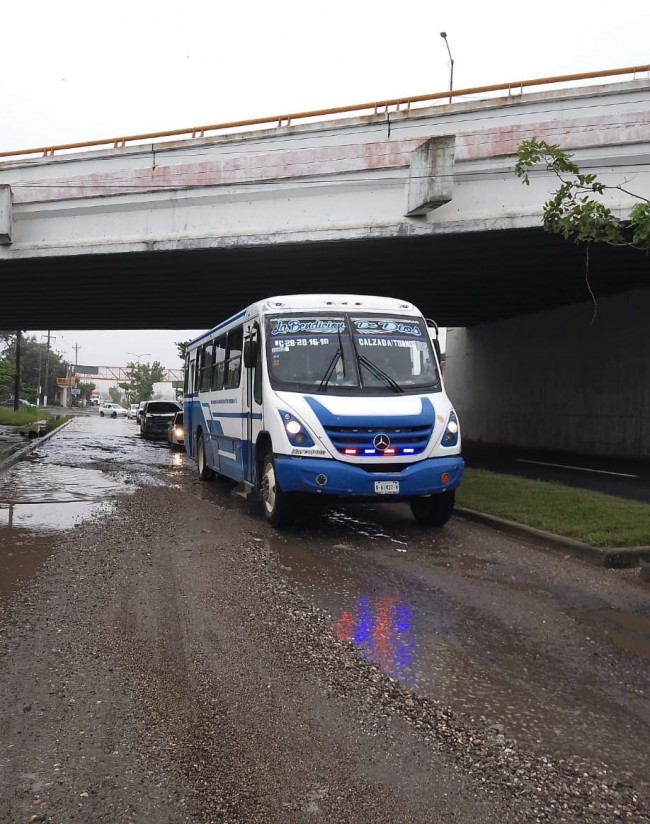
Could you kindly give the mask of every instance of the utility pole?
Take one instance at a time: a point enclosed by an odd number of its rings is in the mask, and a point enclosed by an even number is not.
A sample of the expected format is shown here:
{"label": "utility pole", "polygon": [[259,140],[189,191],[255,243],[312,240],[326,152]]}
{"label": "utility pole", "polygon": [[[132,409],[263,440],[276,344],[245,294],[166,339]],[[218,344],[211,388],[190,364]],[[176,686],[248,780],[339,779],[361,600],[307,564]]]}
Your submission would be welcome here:
{"label": "utility pole", "polygon": [[75,380],[76,372],[78,364],[78,350],[83,347],[80,347],[76,342],[74,346],[75,353],[75,357],[74,366],[72,374],[70,378],[70,397],[71,395],[70,406],[74,405],[73,398],[76,398],[75,389],[76,389]]}
{"label": "utility pole", "polygon": [[49,374],[49,363],[50,345],[51,333],[48,329],[47,336],[46,354],[45,377],[45,387],[43,405],[45,407],[47,406],[48,398]]}
{"label": "utility pole", "polygon": [[16,335],[15,371],[14,388],[14,411],[19,410],[20,382],[21,360],[21,330],[17,330]]}

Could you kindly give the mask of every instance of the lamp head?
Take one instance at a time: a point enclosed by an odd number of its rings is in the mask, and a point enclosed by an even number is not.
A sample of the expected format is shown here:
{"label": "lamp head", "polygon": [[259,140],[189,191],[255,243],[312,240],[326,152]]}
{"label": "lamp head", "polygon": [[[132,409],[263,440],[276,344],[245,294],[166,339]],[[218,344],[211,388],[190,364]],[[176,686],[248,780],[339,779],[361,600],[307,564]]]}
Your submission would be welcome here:
{"label": "lamp head", "polygon": [[441,31],[443,32],[440,32],[440,36],[444,39],[448,38],[447,37],[447,33],[445,31]]}

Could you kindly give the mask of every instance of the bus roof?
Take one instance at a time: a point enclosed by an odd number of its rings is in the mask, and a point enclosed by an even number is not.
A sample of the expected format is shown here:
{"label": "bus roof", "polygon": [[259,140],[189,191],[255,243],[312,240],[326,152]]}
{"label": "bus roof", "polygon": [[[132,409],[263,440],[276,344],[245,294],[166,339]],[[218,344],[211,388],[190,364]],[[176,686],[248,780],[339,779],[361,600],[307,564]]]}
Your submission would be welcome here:
{"label": "bus roof", "polygon": [[395,312],[403,312],[409,314],[420,314],[419,310],[410,302],[394,298],[388,297],[348,294],[315,293],[313,294],[298,294],[270,297],[257,302],[227,319],[188,343],[188,349],[192,348],[205,339],[235,323],[249,317],[270,312],[310,310],[327,311],[332,309],[345,310]]}

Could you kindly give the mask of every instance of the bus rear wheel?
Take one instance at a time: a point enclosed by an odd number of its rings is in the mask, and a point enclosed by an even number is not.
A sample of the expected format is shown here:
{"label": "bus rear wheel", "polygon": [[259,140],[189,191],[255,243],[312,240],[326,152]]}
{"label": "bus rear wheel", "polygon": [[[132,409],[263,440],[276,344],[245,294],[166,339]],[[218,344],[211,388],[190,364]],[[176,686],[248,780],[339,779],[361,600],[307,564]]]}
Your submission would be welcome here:
{"label": "bus rear wheel", "polygon": [[197,466],[199,481],[205,481],[214,477],[214,473],[207,465],[203,435],[202,433],[198,435],[197,444]]}
{"label": "bus rear wheel", "polygon": [[453,511],[456,492],[452,491],[419,497],[411,498],[409,502],[413,516],[419,524],[429,526],[442,526],[447,523]]}
{"label": "bus rear wheel", "polygon": [[281,528],[289,525],[293,521],[295,513],[294,500],[292,496],[282,490],[277,480],[273,455],[269,453],[264,456],[260,488],[264,506],[264,512],[267,520],[274,528]]}

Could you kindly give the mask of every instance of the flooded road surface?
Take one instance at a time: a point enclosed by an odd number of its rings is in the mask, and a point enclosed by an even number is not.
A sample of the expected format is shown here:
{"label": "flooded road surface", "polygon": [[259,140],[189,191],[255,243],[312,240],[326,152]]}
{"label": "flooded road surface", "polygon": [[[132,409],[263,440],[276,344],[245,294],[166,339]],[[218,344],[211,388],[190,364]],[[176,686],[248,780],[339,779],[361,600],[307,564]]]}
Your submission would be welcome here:
{"label": "flooded road surface", "polygon": [[633,783],[650,789],[650,600],[647,588],[623,575],[521,545],[455,518],[443,531],[427,533],[411,524],[408,511],[400,506],[369,509],[352,507],[324,517],[320,525],[297,535],[276,535],[267,542],[293,583],[330,617],[333,631],[403,685],[489,725],[497,737],[522,742],[536,751],[612,765]]}
{"label": "flooded road surface", "polygon": [[548,553],[456,517],[442,530],[427,530],[416,525],[406,505],[337,508],[306,527],[280,534],[265,523],[259,501],[238,499],[227,481],[197,484],[192,462],[163,443],[143,441],[134,422],[90,415],[78,417],[25,460],[0,475],[0,599],[29,578],[49,554],[57,534],[89,518],[109,518],[118,498],[146,485],[164,485],[212,504],[216,524],[226,512],[242,530],[264,544],[297,592],[328,616],[330,631],[407,688],[483,724],[496,740],[520,742],[536,753],[608,765],[621,780],[650,792],[650,590],[629,571],[600,569],[552,551]]}
{"label": "flooded road surface", "polygon": [[123,419],[100,418],[95,412],[75,418],[41,446],[37,445],[27,458],[0,474],[0,597],[9,594],[36,571],[49,554],[57,532],[73,529],[84,520],[109,514],[113,509],[116,496],[131,493],[137,486],[169,482],[169,470],[182,465],[183,453],[171,452],[164,443],[143,442],[134,421]]}

